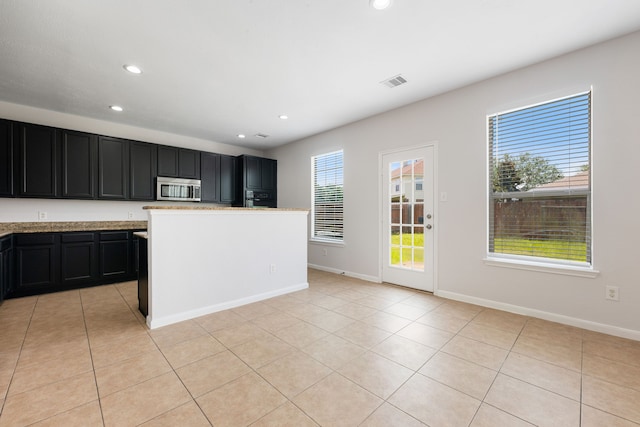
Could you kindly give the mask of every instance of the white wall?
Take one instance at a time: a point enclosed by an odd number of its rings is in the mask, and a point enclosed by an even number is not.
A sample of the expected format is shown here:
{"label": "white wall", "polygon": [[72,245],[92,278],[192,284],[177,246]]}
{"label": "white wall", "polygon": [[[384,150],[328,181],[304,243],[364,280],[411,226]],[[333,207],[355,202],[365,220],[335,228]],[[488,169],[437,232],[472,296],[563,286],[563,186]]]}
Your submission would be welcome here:
{"label": "white wall", "polygon": [[[141,141],[230,155],[249,154],[261,156],[264,152],[215,142],[99,120],[0,101],[0,118],[92,133]],[[98,200],[94,201],[74,200],[26,199],[14,199],[0,198],[0,222],[25,222],[38,221],[38,211],[47,212],[47,221],[91,221],[128,220],[130,211],[134,220],[147,220],[147,215],[140,207],[154,203],[148,202],[129,202]],[[164,206],[171,203],[161,202]]]}
{"label": "white wall", "polygon": [[147,322],[150,329],[222,310],[307,288],[306,243],[307,211],[255,210],[158,210],[149,210],[149,308]]}
{"label": "white wall", "polygon": [[[200,206],[218,206],[214,204],[181,202],[124,201],[94,200],[30,199],[12,199],[0,198],[0,222],[48,222],[71,221],[112,221],[147,220],[147,211],[142,209],[143,206],[156,205],[170,205],[189,206],[193,204]],[[39,212],[46,212],[47,220],[39,220]]]}
{"label": "white wall", "polygon": [[[310,156],[343,148],[345,159],[345,246],[328,246],[328,256],[322,256],[322,245],[309,244],[309,263],[367,278],[379,279],[380,251],[378,240],[379,219],[378,153],[384,150],[438,141],[438,193],[448,192],[448,202],[438,202],[438,270],[437,287],[440,294],[616,334],[640,339],[640,278],[635,267],[640,253],[637,248],[640,241],[640,198],[633,193],[640,180],[640,81],[640,32],[630,35],[513,72],[286,145],[267,153],[279,162],[279,205],[285,207],[310,207],[310,185],[300,185],[310,180]],[[489,266],[485,264],[487,242],[486,115],[583,91],[593,87],[593,265],[601,273],[594,279]],[[620,286],[620,302],[605,301],[605,285]],[[412,90],[410,84],[393,90]]]}

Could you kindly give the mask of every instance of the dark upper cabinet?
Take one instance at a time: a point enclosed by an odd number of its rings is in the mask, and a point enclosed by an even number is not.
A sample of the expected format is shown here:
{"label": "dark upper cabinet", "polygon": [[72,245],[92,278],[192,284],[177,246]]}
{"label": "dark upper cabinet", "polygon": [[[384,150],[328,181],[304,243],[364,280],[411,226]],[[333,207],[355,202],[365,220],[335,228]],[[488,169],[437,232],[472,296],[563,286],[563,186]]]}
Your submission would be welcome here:
{"label": "dark upper cabinet", "polygon": [[61,234],[60,253],[60,286],[67,287],[76,284],[84,284],[89,283],[98,279],[98,270],[99,260],[96,233],[92,232],[72,232]]}
{"label": "dark upper cabinet", "polygon": [[237,179],[235,195],[235,200],[231,203],[235,206],[269,207],[273,208],[277,207],[277,161],[265,158],[247,155],[238,156],[238,162],[236,175]]}
{"label": "dark upper cabinet", "polygon": [[129,141],[116,138],[106,137],[100,136],[98,143],[98,198],[103,199],[118,199],[123,200],[129,197],[128,187],[129,169]]}
{"label": "dark upper cabinet", "polygon": [[13,126],[12,122],[5,120],[0,120],[0,196],[7,196],[11,197],[15,195],[14,178],[14,166],[15,162],[14,157],[13,130]]}
{"label": "dark upper cabinet", "polygon": [[158,165],[157,170],[159,176],[168,177],[178,177],[178,153],[179,149],[176,147],[164,146],[160,145],[158,148]]}
{"label": "dark upper cabinet", "polygon": [[245,189],[254,190],[276,190],[277,174],[277,161],[275,160],[252,156],[245,155],[240,157],[242,164],[242,172],[241,177],[243,180]]}
{"label": "dark upper cabinet", "polygon": [[35,293],[40,293],[56,286],[58,282],[59,252],[59,234],[53,233],[37,233],[33,234],[24,234],[15,236],[15,246],[14,250],[15,262],[15,281],[16,287],[15,292],[19,295],[27,295]]}
{"label": "dark upper cabinet", "polygon": [[236,196],[236,180],[237,158],[235,157],[224,155],[220,155],[220,203],[233,203]]}
{"label": "dark upper cabinet", "polygon": [[97,191],[98,148],[97,136],[85,133],[66,130],[61,130],[62,172],[62,197],[66,198],[81,199],[92,199],[96,197]]}
{"label": "dark upper cabinet", "polygon": [[261,159],[256,157],[248,156],[243,156],[244,177],[245,183],[245,187],[249,189],[262,189],[261,182],[262,177],[261,166]]}
{"label": "dark upper cabinet", "polygon": [[270,159],[261,159],[261,189],[266,190],[276,190],[277,182],[277,161]]}
{"label": "dark upper cabinet", "polygon": [[158,146],[158,176],[191,179],[200,179],[200,151],[168,146]]}
{"label": "dark upper cabinet", "polygon": [[201,202],[220,202],[220,155],[214,153],[202,152],[200,157],[201,165]]}
{"label": "dark upper cabinet", "polygon": [[130,189],[129,198],[133,200],[155,200],[155,178],[157,174],[157,162],[158,145],[132,141],[130,143]]}
{"label": "dark upper cabinet", "polygon": [[17,148],[19,153],[19,186],[18,195],[25,197],[34,197],[57,198],[60,193],[59,189],[60,183],[59,176],[60,162],[58,146],[58,140],[59,130],[50,127],[21,123],[16,123]]}
{"label": "dark upper cabinet", "polygon": [[200,160],[200,152],[195,150],[183,149],[181,148],[179,151],[179,178],[196,179],[201,179]]}

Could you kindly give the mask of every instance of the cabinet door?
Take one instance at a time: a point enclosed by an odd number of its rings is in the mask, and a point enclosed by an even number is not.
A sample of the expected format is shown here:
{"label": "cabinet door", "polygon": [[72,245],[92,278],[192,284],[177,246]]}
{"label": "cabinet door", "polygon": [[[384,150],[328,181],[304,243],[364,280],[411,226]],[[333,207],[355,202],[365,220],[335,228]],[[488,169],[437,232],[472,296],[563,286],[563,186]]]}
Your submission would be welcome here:
{"label": "cabinet door", "polygon": [[111,232],[100,232],[100,277],[103,279],[115,280],[128,278],[130,270],[130,251],[129,232],[125,231],[115,231]]}
{"label": "cabinet door", "polygon": [[236,189],[236,166],[237,158],[230,156],[220,155],[220,203],[233,203],[234,201]]}
{"label": "cabinet door", "polygon": [[80,232],[78,233],[62,233],[61,238],[60,252],[61,260],[61,285],[88,284],[94,282],[98,277],[98,255],[96,237],[96,233],[92,232]]}
{"label": "cabinet door", "polygon": [[58,139],[58,131],[53,128],[22,123],[17,125],[17,133],[20,164],[19,180],[20,186],[18,192],[19,196],[53,198],[59,196],[59,158],[57,145]]}
{"label": "cabinet door", "polygon": [[12,282],[12,241],[11,237],[6,237],[0,240],[0,302],[11,292]]}
{"label": "cabinet door", "polygon": [[128,141],[120,139],[108,137],[100,137],[98,150],[99,168],[99,178],[98,176],[99,188],[98,197],[102,199],[118,199],[123,200],[128,198],[129,151]]}
{"label": "cabinet door", "polygon": [[179,149],[176,147],[162,146],[158,146],[158,165],[157,169],[158,173],[158,176],[167,177],[178,177],[178,153]]}
{"label": "cabinet door", "polygon": [[139,311],[146,317],[148,314],[148,265],[147,239],[143,238],[139,238],[138,247],[139,270],[138,273],[138,289]]}
{"label": "cabinet door", "polygon": [[261,165],[261,159],[256,157],[248,156],[244,156],[243,160],[244,172],[245,187],[248,189],[262,189],[261,178],[262,180]]}
{"label": "cabinet door", "polygon": [[200,152],[198,151],[186,149],[179,149],[179,162],[178,175],[180,178],[191,179],[200,179],[201,175],[200,166]]}
{"label": "cabinet door", "polygon": [[157,146],[152,144],[132,141],[130,144],[130,199],[135,200],[155,200],[155,182],[157,163]]}
{"label": "cabinet door", "polygon": [[201,202],[220,202],[220,154],[201,152]]}
{"label": "cabinet door", "polygon": [[43,234],[23,235],[16,236],[15,256],[16,276],[16,288],[15,290],[18,295],[26,295],[44,292],[55,288],[58,282],[58,276],[59,256],[58,252],[59,244],[59,236],[54,233],[41,233]]}
{"label": "cabinet door", "polygon": [[276,190],[277,174],[277,161],[270,159],[261,159],[261,189],[266,190]]}
{"label": "cabinet door", "polygon": [[96,197],[97,168],[98,164],[97,157],[97,136],[85,133],[63,130],[61,134],[62,160],[62,196],[66,198],[83,199],[92,199]]}
{"label": "cabinet door", "polygon": [[0,120],[0,196],[8,196],[10,197],[15,195],[14,178],[14,160],[13,137],[13,125],[10,121],[4,120]]}

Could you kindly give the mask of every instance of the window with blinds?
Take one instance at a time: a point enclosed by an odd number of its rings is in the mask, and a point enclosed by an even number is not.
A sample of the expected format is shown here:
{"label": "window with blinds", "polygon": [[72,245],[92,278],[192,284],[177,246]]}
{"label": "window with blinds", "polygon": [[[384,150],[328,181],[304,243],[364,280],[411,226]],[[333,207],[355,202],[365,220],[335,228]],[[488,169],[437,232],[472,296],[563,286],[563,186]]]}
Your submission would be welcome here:
{"label": "window with blinds", "polygon": [[344,237],[343,228],[343,150],[333,152],[312,157],[312,180],[313,184],[312,195],[312,238],[316,240],[322,240],[338,242],[342,242]]}
{"label": "window with blinds", "polygon": [[569,264],[591,265],[591,148],[591,93],[588,92],[534,106],[488,116],[489,169],[489,254],[496,256],[544,261]]}

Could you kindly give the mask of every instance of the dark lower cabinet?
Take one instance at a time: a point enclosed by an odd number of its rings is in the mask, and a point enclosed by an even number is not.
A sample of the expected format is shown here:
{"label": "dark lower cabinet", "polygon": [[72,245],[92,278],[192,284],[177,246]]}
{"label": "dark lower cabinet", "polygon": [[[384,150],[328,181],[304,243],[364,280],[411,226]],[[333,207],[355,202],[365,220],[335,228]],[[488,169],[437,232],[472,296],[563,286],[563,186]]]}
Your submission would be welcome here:
{"label": "dark lower cabinet", "polygon": [[78,232],[76,233],[62,233],[61,238],[60,252],[61,260],[61,285],[65,287],[76,284],[81,284],[95,282],[98,278],[98,268],[99,264],[97,238],[95,232]]}
{"label": "dark lower cabinet", "polygon": [[137,241],[139,269],[138,274],[138,292],[139,310],[144,316],[148,316],[148,244],[147,239],[139,236],[136,241]]}
{"label": "dark lower cabinet", "polygon": [[115,280],[120,279],[127,280],[131,275],[132,270],[131,255],[130,232],[126,231],[105,231],[100,233],[100,278],[109,278]]}
{"label": "dark lower cabinet", "polygon": [[133,236],[133,232],[128,230],[101,231],[50,233],[16,234],[5,243],[7,238],[0,239],[0,288],[5,290],[2,296],[12,298],[131,280],[135,280],[137,276]]}
{"label": "dark lower cabinet", "polygon": [[58,284],[59,262],[59,233],[35,233],[33,234],[21,234],[16,236],[15,241],[15,263],[16,267],[15,272],[15,289],[18,294],[23,295],[29,295],[39,293],[54,287]]}
{"label": "dark lower cabinet", "polygon": [[12,265],[13,245],[11,236],[0,238],[0,303],[12,290],[12,272],[13,270]]}

